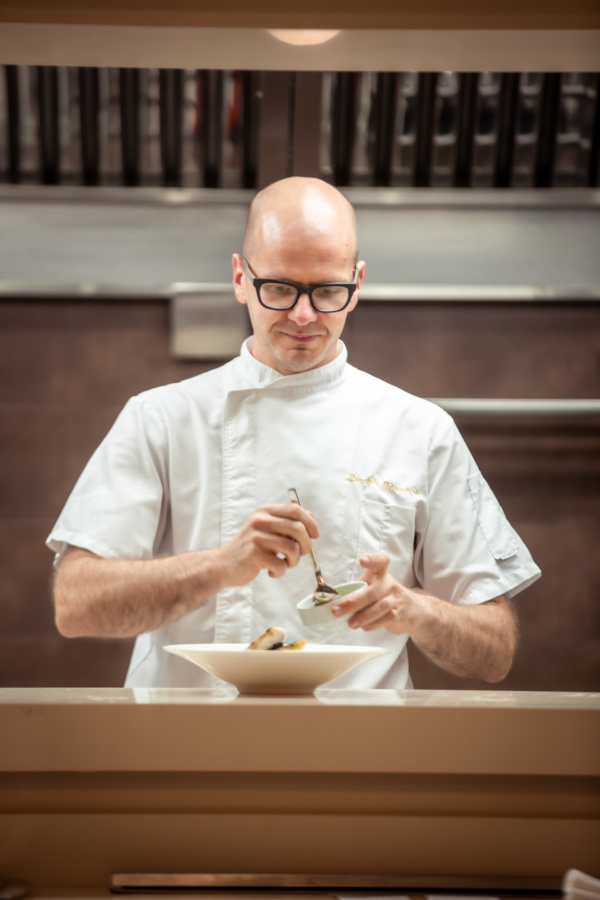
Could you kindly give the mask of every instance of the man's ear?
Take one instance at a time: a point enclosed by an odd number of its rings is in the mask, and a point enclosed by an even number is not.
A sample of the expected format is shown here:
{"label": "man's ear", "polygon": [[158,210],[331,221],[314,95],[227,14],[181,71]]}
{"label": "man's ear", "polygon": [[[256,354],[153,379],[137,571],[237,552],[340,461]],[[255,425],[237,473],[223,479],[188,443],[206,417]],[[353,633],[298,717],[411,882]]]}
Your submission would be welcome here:
{"label": "man's ear", "polygon": [[242,304],[247,305],[247,297],[243,281],[244,277],[244,273],[241,255],[235,252],[232,257],[233,273],[233,283],[236,299]]}
{"label": "man's ear", "polygon": [[356,288],[349,306],[349,311],[353,310],[358,302],[360,290],[361,285],[364,277],[365,269],[365,265],[366,265],[364,261],[359,261],[357,264],[357,273]]}

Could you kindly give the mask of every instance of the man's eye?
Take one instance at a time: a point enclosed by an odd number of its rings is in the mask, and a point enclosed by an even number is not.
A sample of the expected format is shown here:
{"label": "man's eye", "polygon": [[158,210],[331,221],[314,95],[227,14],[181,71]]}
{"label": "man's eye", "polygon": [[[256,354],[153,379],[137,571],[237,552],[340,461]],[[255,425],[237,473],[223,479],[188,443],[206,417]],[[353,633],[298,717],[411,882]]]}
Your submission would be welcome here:
{"label": "man's eye", "polygon": [[329,301],[333,300],[338,301],[343,300],[347,290],[338,286],[330,285],[329,286],[325,285],[314,290],[314,297],[321,301],[327,300]]}
{"label": "man's eye", "polygon": [[288,285],[276,283],[269,283],[264,286],[264,288],[269,294],[282,296],[281,295],[293,294],[295,289]]}

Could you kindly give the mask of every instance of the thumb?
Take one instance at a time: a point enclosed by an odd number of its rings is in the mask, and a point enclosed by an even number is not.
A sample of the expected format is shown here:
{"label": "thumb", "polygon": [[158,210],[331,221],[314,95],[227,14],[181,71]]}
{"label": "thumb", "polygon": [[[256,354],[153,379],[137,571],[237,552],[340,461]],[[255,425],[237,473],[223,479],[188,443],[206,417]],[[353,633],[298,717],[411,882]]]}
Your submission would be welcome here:
{"label": "thumb", "polygon": [[384,575],[390,563],[390,558],[388,554],[380,551],[369,554],[361,557],[359,561],[364,570],[363,575],[363,579],[370,583],[376,577]]}

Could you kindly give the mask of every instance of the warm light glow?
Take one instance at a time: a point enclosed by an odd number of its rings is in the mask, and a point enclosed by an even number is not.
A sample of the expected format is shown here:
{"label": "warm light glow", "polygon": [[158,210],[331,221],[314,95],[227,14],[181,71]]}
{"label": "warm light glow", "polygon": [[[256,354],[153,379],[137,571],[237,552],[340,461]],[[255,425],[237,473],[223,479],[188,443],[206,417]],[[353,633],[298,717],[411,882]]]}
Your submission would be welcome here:
{"label": "warm light glow", "polygon": [[290,44],[299,45],[315,45],[324,43],[330,40],[338,34],[340,30],[334,30],[314,29],[310,30],[298,29],[275,29],[267,32],[280,41]]}

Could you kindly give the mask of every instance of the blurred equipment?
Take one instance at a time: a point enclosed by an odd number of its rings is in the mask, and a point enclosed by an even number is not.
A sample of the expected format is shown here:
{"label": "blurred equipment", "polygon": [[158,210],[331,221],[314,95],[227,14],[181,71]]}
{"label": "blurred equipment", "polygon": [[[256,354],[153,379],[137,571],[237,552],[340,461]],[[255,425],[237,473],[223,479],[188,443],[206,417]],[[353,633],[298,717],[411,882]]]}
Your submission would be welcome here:
{"label": "blurred equipment", "polygon": [[562,888],[564,897],[568,900],[600,900],[600,880],[592,877],[576,869],[570,869],[565,875]]}
{"label": "blurred equipment", "polygon": [[18,900],[18,898],[26,897],[30,891],[30,885],[27,881],[15,880],[16,881],[0,879],[0,900]]}
{"label": "blurred equipment", "polygon": [[599,74],[591,72],[320,72],[102,68],[4,65],[0,76],[0,181],[20,183],[232,188],[256,188],[284,175],[313,175],[341,186],[456,187],[594,187],[598,185],[600,134]]}

